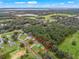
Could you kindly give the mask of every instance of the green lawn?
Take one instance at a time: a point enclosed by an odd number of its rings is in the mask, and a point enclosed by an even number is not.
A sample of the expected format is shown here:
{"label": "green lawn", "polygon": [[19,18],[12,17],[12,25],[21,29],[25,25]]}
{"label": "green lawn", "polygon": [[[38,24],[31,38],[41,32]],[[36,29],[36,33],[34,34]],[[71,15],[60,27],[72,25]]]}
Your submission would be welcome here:
{"label": "green lawn", "polygon": [[[69,52],[71,54],[73,54],[71,55],[75,58],[73,59],[79,59],[79,31],[77,32],[71,36],[67,37],[64,42],[60,45],[59,46],[60,49],[66,52]],[[77,43],[74,45],[72,45],[73,40],[74,41]]]}

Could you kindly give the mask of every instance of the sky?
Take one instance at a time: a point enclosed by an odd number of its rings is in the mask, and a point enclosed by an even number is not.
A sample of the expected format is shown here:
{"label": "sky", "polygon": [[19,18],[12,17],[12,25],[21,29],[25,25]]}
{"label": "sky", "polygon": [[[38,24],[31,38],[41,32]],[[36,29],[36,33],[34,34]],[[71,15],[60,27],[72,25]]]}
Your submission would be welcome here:
{"label": "sky", "polygon": [[0,8],[79,8],[79,0],[0,0]]}

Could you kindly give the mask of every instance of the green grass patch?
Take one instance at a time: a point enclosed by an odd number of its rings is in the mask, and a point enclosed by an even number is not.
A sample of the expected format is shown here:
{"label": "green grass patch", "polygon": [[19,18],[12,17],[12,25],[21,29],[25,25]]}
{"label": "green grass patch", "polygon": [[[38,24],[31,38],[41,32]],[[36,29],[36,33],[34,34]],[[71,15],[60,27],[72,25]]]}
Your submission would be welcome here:
{"label": "green grass patch", "polygon": [[74,59],[79,59],[79,31],[77,32],[71,36],[67,37],[64,42],[60,45],[59,46],[60,49],[66,52],[68,52],[72,55]]}

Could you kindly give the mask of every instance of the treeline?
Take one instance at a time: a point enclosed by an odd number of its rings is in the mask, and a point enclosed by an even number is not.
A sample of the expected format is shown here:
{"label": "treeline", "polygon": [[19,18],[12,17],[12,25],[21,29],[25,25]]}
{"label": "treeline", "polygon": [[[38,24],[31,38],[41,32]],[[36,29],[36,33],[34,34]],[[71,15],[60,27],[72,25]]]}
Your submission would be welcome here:
{"label": "treeline", "polygon": [[57,20],[56,23],[61,24],[66,26],[70,26],[75,27],[79,29],[79,19],[74,16],[73,17],[63,16],[51,16],[52,19],[56,19]]}
{"label": "treeline", "polygon": [[53,23],[50,24],[46,26],[38,25],[32,25],[26,28],[23,28],[23,31],[27,33],[32,32],[33,35],[38,36],[36,35],[41,36],[42,36],[52,41],[56,44],[58,44],[62,42],[65,38],[66,36],[71,35],[75,32],[76,32],[76,29],[72,27],[67,27],[59,24]]}

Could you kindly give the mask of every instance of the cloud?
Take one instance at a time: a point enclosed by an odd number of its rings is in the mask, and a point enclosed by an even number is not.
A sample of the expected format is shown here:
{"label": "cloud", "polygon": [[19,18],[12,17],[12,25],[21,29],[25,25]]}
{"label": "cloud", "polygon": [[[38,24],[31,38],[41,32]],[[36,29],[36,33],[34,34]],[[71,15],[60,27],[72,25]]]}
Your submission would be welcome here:
{"label": "cloud", "polygon": [[28,1],[27,4],[37,4],[37,1]]}
{"label": "cloud", "polygon": [[73,4],[75,2],[73,1],[68,1],[68,3]]}
{"label": "cloud", "polygon": [[26,2],[15,2],[15,4],[26,4]]}
{"label": "cloud", "polygon": [[15,5],[14,7],[18,7],[16,6],[25,7],[37,7],[38,3],[37,1],[29,1],[21,2],[17,1],[19,2],[14,2],[14,6]]}
{"label": "cloud", "polygon": [[15,2],[15,4],[22,4],[33,5],[37,4],[37,1],[28,1],[26,2]]}

